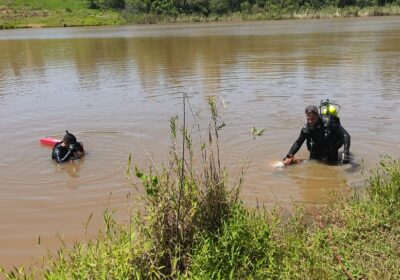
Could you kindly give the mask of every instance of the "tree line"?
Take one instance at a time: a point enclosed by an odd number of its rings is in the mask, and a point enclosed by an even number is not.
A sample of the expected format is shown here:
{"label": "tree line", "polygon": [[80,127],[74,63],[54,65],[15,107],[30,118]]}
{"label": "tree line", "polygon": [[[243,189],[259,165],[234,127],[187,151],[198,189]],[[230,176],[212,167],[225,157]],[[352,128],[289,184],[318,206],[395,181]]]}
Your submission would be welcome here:
{"label": "tree line", "polygon": [[343,8],[351,6],[362,7],[379,6],[383,6],[387,4],[400,4],[400,0],[89,0],[89,4],[90,8],[109,8],[123,10],[129,13],[144,13],[175,16],[185,14],[189,15],[194,14],[207,16],[211,14],[215,14],[219,15],[233,13],[237,12],[252,13],[267,11],[284,11],[289,12],[300,11],[306,9],[312,9],[317,10],[326,7],[332,7]]}

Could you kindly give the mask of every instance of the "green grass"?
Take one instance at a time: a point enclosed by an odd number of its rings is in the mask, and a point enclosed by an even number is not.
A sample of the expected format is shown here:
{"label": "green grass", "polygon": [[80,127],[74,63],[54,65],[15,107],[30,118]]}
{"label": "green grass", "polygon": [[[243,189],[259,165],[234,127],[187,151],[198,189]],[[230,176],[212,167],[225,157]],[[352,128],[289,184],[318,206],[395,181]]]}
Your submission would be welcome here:
{"label": "green grass", "polygon": [[84,9],[88,8],[88,1],[82,0],[50,0],[46,1],[42,0],[28,0],[30,1],[22,0],[1,0],[0,5],[15,8],[28,8],[35,10],[39,10],[44,9],[51,10],[66,9],[68,8],[76,10],[77,9]]}
{"label": "green grass", "polygon": [[78,0],[59,0],[41,1],[37,0],[29,1],[10,1],[0,0],[0,28],[46,27],[84,26],[103,25],[115,25],[124,24],[125,21],[119,12],[105,9],[88,9],[88,1]]}
{"label": "green grass", "polygon": [[207,16],[196,14],[182,14],[177,16],[173,16],[152,14],[133,14],[122,12],[123,17],[130,23],[140,24],[157,23],[169,23],[192,22],[228,22],[255,21],[270,20],[293,19],[331,18],[340,17],[356,17],[379,16],[393,16],[400,15],[400,5],[392,4],[392,5],[365,7],[347,7],[343,8],[331,7],[324,7],[320,9],[302,9],[293,11],[287,10],[280,10],[276,9],[266,10],[261,9],[253,12],[238,12],[220,15],[212,14]]}
{"label": "green grass", "polygon": [[277,247],[273,238],[273,233],[276,229],[276,219],[268,222],[268,215],[262,214],[252,211],[246,210],[243,205],[237,204],[232,208],[232,216],[225,222],[223,226],[217,234],[206,234],[199,237],[199,242],[193,251],[191,265],[186,274],[181,278],[190,279],[245,279],[249,278],[262,279],[275,278],[279,276],[279,259],[276,257],[277,253]]}

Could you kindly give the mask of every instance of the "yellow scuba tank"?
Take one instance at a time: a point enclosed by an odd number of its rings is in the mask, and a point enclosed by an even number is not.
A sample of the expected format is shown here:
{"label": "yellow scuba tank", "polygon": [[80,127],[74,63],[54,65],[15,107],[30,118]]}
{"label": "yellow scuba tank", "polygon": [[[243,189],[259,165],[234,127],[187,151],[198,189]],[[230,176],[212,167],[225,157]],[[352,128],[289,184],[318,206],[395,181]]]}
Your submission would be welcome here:
{"label": "yellow scuba tank", "polygon": [[334,126],[340,125],[340,120],[338,116],[338,112],[340,111],[340,105],[335,103],[330,102],[330,101],[331,100],[327,99],[325,100],[321,100],[321,102],[319,108],[320,118],[322,119],[324,130],[324,137],[327,139],[331,132],[331,128]]}
{"label": "yellow scuba tank", "polygon": [[321,115],[330,115],[337,116],[339,111],[340,111],[340,105],[335,103],[330,102],[329,99],[325,99],[327,100],[321,100],[319,108],[320,114]]}

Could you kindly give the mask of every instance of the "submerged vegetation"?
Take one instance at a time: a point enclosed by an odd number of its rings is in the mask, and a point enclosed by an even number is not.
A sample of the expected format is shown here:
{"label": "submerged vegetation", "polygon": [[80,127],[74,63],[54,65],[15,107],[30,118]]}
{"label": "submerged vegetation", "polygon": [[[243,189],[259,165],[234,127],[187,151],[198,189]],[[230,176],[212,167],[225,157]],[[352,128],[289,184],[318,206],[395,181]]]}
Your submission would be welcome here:
{"label": "submerged vegetation", "polygon": [[236,21],[290,19],[337,17],[378,16],[387,15],[400,15],[400,0],[324,0],[320,1],[310,0],[49,0],[45,1],[37,0],[24,1],[20,0],[0,0],[0,29],[7,28],[36,27],[81,26],[106,25],[117,25],[131,23],[197,22],[214,21]]}
{"label": "submerged vegetation", "polygon": [[[336,203],[311,209],[296,207],[290,216],[284,216],[278,211],[245,208],[238,195],[243,179],[243,172],[233,186],[228,185],[227,175],[220,162],[218,137],[224,123],[220,119],[215,101],[210,99],[211,118],[208,131],[197,139],[192,139],[192,133],[186,128],[186,115],[183,116],[183,126],[179,126],[177,117],[170,119],[171,137],[170,162],[159,168],[152,166],[147,173],[137,167],[129,168],[133,160],[130,156],[126,174],[134,186],[142,189],[143,208],[139,208],[133,212],[129,223],[119,223],[114,221],[110,212],[104,214],[105,228],[95,239],[85,243],[78,243],[72,248],[63,248],[40,268],[26,270],[21,268],[10,272],[2,272],[5,279],[32,279],[36,278],[53,279],[400,279],[400,253],[400,161],[390,158],[384,158],[366,181],[366,191],[363,197],[354,197],[350,199],[338,199]],[[194,142],[199,142],[199,149],[194,148]]]}

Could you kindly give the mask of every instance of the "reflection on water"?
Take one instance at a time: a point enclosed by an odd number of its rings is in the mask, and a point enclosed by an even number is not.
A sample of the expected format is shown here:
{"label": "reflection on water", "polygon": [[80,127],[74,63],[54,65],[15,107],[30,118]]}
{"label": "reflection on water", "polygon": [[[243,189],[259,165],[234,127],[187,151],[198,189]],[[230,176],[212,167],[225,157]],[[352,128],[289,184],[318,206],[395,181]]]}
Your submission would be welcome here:
{"label": "reflection on water", "polygon": [[[399,130],[400,38],[400,17],[383,18],[287,21],[234,24],[213,24],[104,28],[47,29],[0,31],[0,38],[0,149],[0,212],[0,263],[7,267],[44,253],[35,246],[39,235],[51,249],[56,231],[66,234],[67,239],[80,238],[83,232],[82,223],[93,213],[91,234],[101,226],[101,211],[107,206],[121,210],[132,191],[124,177],[128,156],[132,154],[134,163],[142,167],[149,166],[151,157],[156,165],[167,160],[170,143],[168,119],[176,114],[182,118],[182,91],[189,94],[193,112],[187,112],[201,117],[200,122],[206,129],[207,96],[216,96],[225,125],[221,137],[221,153],[223,162],[233,178],[239,173],[244,159],[250,160],[242,195],[248,204],[288,205],[293,201],[312,203],[326,203],[331,193],[345,195],[362,186],[362,171],[374,166],[381,154],[399,155],[398,137],[395,132]],[[284,156],[299,133],[304,121],[304,108],[327,97],[341,105],[340,119],[352,137],[353,164],[349,166],[329,166],[309,161],[282,170],[272,169],[271,164]],[[61,137],[66,128],[84,143],[87,154],[81,161],[60,166],[50,160],[51,150],[39,144],[39,138],[50,135]],[[264,136],[253,138],[250,131],[253,126],[266,129]],[[298,154],[298,158],[309,158],[304,146]],[[189,124],[192,130],[196,131],[194,124]]]}
{"label": "reflection on water", "polygon": [[54,163],[58,172],[65,172],[72,178],[77,178],[81,177],[79,175],[81,167],[84,163],[84,157],[80,159],[72,161],[67,164],[60,164]]}
{"label": "reflection on water", "polygon": [[341,193],[348,192],[347,184],[345,174],[339,171],[343,167],[339,166],[330,166],[314,161],[304,161],[300,164],[287,169],[287,173],[290,179],[294,181],[294,185],[299,186],[299,190],[303,197],[306,198],[308,203],[323,203],[333,196],[335,191]]}

